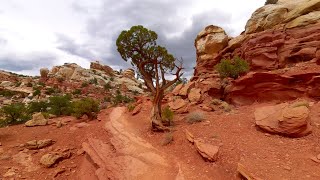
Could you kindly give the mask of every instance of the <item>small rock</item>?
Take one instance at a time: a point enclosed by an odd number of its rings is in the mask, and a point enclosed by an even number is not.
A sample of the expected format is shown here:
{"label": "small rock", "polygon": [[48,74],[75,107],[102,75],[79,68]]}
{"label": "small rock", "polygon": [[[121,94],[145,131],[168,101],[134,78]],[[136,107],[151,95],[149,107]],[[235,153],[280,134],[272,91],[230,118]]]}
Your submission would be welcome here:
{"label": "small rock", "polygon": [[317,163],[320,163],[320,161],[317,157],[313,156],[315,157],[310,157],[311,160]]}
{"label": "small rock", "polygon": [[284,166],[283,168],[286,170],[290,171],[292,169],[288,166]]}
{"label": "small rock", "polygon": [[42,140],[34,140],[30,141],[23,145],[25,146],[22,146],[30,150],[41,149],[45,147],[51,146],[51,145],[55,143],[56,142],[51,139],[46,139]]}
{"label": "small rock", "polygon": [[186,128],[185,132],[186,138],[189,142],[194,143],[194,138],[193,134],[191,134]]}
{"label": "small rock", "polygon": [[140,104],[136,106],[133,110],[131,114],[134,115],[138,114],[141,110],[142,108],[142,104]]}
{"label": "small rock", "polygon": [[88,127],[89,125],[89,124],[85,122],[83,122],[76,124],[75,127],[79,128]]}
{"label": "small rock", "polygon": [[15,170],[14,168],[10,168],[3,176],[4,177],[11,177],[15,175],[16,175]]}
{"label": "small rock", "polygon": [[43,165],[48,168],[51,167],[60,161],[64,159],[70,158],[71,157],[71,153],[70,152],[66,153],[52,152],[47,154],[46,154],[41,157],[40,162]]}
{"label": "small rock", "polygon": [[57,129],[58,128],[62,127],[62,125],[61,121],[58,121],[56,124]]}
{"label": "small rock", "polygon": [[82,155],[86,152],[82,149],[79,149],[76,153],[78,155]]}
{"label": "small rock", "polygon": [[203,158],[204,158],[210,161],[216,161],[218,158],[219,146],[212,146],[214,145],[204,143],[199,140],[194,140],[194,144],[197,150]]}

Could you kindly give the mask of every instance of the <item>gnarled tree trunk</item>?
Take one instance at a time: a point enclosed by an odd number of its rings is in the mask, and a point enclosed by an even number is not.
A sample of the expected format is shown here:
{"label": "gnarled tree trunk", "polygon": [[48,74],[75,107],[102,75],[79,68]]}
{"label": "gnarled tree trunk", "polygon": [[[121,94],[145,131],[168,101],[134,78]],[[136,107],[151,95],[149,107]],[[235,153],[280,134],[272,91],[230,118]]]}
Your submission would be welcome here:
{"label": "gnarled tree trunk", "polygon": [[162,90],[157,90],[157,91],[154,97],[153,102],[153,107],[151,112],[151,116],[152,130],[155,131],[165,131],[169,130],[169,128],[164,126],[162,122],[161,112],[161,100],[163,99],[164,91]]}

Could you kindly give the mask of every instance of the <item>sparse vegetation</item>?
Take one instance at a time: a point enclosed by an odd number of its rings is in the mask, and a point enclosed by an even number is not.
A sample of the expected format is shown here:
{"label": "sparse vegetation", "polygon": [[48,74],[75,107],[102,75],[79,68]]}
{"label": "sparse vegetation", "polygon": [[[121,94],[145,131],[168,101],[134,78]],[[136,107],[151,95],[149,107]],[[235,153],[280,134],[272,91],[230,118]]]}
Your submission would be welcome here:
{"label": "sparse vegetation", "polygon": [[41,93],[40,89],[35,89],[33,93],[33,96],[37,96],[41,94]]}
{"label": "sparse vegetation", "polygon": [[83,82],[81,85],[82,88],[87,87],[89,85],[88,82]]}
{"label": "sparse vegetation", "polygon": [[21,87],[19,86],[23,83],[21,82],[16,82],[15,87]]}
{"label": "sparse vegetation", "polygon": [[186,120],[188,123],[193,123],[202,122],[205,118],[204,114],[201,112],[195,111],[197,112],[192,112],[187,115]]}
{"label": "sparse vegetation", "polygon": [[86,98],[73,102],[73,116],[76,116],[74,117],[79,118],[83,116],[83,115],[87,115],[90,120],[91,118],[91,120],[96,118],[99,111],[99,105],[98,101],[95,100],[91,98]]}
{"label": "sparse vegetation", "polygon": [[61,83],[62,82],[66,80],[62,77],[58,77],[57,80],[57,81]]}
{"label": "sparse vegetation", "polygon": [[114,77],[110,77],[110,81],[114,81]]}
{"label": "sparse vegetation", "polygon": [[92,84],[93,84],[97,85],[98,83],[97,78],[92,78],[94,79],[90,79],[89,83]]}
{"label": "sparse vegetation", "polygon": [[266,0],[265,5],[271,4],[275,4],[279,1],[277,0]]}
{"label": "sparse vegetation", "polygon": [[8,90],[2,89],[0,91],[0,95],[6,97],[11,97],[17,94],[16,92]]}
{"label": "sparse vegetation", "polygon": [[109,90],[113,87],[109,84],[111,83],[106,83],[104,86],[105,91],[106,90]]}
{"label": "sparse vegetation", "polygon": [[61,91],[61,90],[57,88],[48,88],[47,90],[46,88],[45,94],[50,95],[54,94],[62,92]]}
{"label": "sparse vegetation", "polygon": [[29,82],[25,85],[28,87],[33,87],[33,84],[30,82]]}
{"label": "sparse vegetation", "polygon": [[46,101],[39,101],[37,102],[36,101],[29,103],[29,105],[27,106],[27,110],[28,114],[32,114],[38,112],[47,112],[48,104]]}
{"label": "sparse vegetation", "polygon": [[82,92],[82,90],[80,89],[76,89],[71,93],[74,95],[80,95]]}
{"label": "sparse vegetation", "polygon": [[12,104],[3,106],[1,109],[1,113],[5,118],[4,120],[0,120],[1,121],[0,124],[1,127],[6,126],[12,124],[18,124],[23,123],[28,120],[30,119],[30,117],[27,113],[25,105],[22,103],[14,103]]}
{"label": "sparse vegetation", "polygon": [[49,111],[50,113],[58,116],[65,115],[70,115],[72,112],[71,96],[69,95],[65,95],[63,96],[53,96],[49,98],[49,105],[50,109]]}
{"label": "sparse vegetation", "polygon": [[238,57],[236,57],[231,60],[229,59],[224,59],[219,63],[215,66],[216,69],[220,75],[220,76],[222,79],[228,77],[235,79],[249,71],[249,66],[248,62]]}
{"label": "sparse vegetation", "polygon": [[127,105],[127,108],[129,112],[133,111],[136,106],[134,104],[130,103]]}
{"label": "sparse vegetation", "polygon": [[174,114],[174,113],[170,108],[169,106],[165,106],[167,107],[163,108],[162,113],[162,118],[163,124],[168,126],[172,125]]}

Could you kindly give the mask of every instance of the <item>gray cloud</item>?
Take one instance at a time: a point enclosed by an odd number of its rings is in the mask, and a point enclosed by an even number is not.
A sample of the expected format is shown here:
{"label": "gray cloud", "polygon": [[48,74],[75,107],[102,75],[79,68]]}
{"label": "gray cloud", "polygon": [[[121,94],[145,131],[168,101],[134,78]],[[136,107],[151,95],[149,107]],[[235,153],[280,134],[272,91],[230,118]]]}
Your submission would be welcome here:
{"label": "gray cloud", "polygon": [[[126,68],[132,66],[122,60],[117,51],[115,43],[118,36],[122,30],[128,29],[134,25],[142,25],[158,33],[160,44],[168,48],[169,52],[178,58],[182,57],[184,59],[185,75],[192,76],[196,60],[194,44],[194,40],[197,34],[205,27],[210,24],[216,24],[221,26],[229,33],[233,33],[232,29],[227,26],[231,23],[231,16],[223,12],[214,9],[210,12],[205,12],[195,15],[191,19],[192,23],[190,27],[186,28],[185,21],[179,14],[186,8],[192,6],[192,0],[164,1],[154,1],[144,0],[128,1],[108,0],[103,3],[97,16],[90,18],[87,23],[87,32],[90,38],[85,44],[81,45],[77,44],[72,40],[62,35],[58,35],[59,49],[67,52],[76,55],[89,59],[93,58],[102,60],[103,62],[112,66]],[[179,36],[168,38],[168,34],[173,34],[178,32],[182,32]],[[81,4],[73,5],[74,8],[78,9],[83,6]]]}
{"label": "gray cloud", "polygon": [[0,55],[0,65],[1,69],[12,71],[32,70],[32,69],[44,67],[51,67],[56,59],[56,56],[50,53],[37,52],[33,52],[35,53],[31,53],[22,55],[17,55],[13,53],[12,54],[8,54]]}

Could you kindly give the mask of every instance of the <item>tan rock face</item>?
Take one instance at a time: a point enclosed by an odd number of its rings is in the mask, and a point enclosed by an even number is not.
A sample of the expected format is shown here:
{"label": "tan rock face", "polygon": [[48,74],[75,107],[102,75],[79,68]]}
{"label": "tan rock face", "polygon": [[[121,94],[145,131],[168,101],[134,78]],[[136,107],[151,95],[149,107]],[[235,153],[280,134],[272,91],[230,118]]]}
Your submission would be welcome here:
{"label": "tan rock face", "polygon": [[177,99],[169,103],[169,105],[170,109],[175,110],[181,109],[182,108],[186,106],[188,102],[184,100],[179,98],[180,99]]}
{"label": "tan rock face", "polygon": [[133,79],[135,78],[135,73],[133,69],[129,68],[129,69],[123,71],[122,74],[123,76],[128,78]]}
{"label": "tan rock face", "polygon": [[189,98],[190,102],[199,102],[201,99],[201,89],[196,88],[192,88],[189,93],[188,96],[188,100]]}
{"label": "tan rock face", "polygon": [[28,121],[24,124],[28,127],[37,126],[43,126],[47,125],[48,121],[49,120],[45,119],[43,115],[41,114],[43,113],[35,113],[37,114],[33,114],[32,118],[33,119]]}
{"label": "tan rock face", "polygon": [[47,147],[55,143],[56,142],[51,139],[45,139],[43,140],[33,140],[28,142],[24,144],[24,147],[30,150],[41,149],[45,147]]}
{"label": "tan rock face", "polygon": [[195,44],[197,56],[197,64],[199,65],[204,63],[205,65],[207,61],[212,61],[217,54],[228,45],[228,37],[224,30],[221,28],[217,26],[209,25],[211,26],[208,26],[198,34],[195,40]]}
{"label": "tan rock face", "polygon": [[196,87],[195,86],[195,83],[194,82],[190,82],[186,84],[180,89],[179,94],[181,96],[187,96],[191,89],[192,88]]}
{"label": "tan rock face", "polygon": [[42,165],[48,168],[51,167],[60,161],[64,159],[70,158],[71,154],[70,152],[65,153],[57,152],[52,152],[47,154],[46,154],[41,157],[40,162]]}
{"label": "tan rock face", "polygon": [[256,125],[266,131],[272,133],[280,134],[282,135],[296,137],[300,137],[311,133],[311,128],[309,118],[309,110],[306,104],[301,102],[297,102],[292,104],[284,103],[278,105],[272,106],[267,106],[255,109],[255,115]]}
{"label": "tan rock face", "polygon": [[113,75],[114,73],[112,72],[114,72],[112,68],[106,65],[104,65],[100,64],[97,60],[97,62],[91,62],[90,67],[90,69],[93,69],[103,71],[107,74],[109,75]]}

